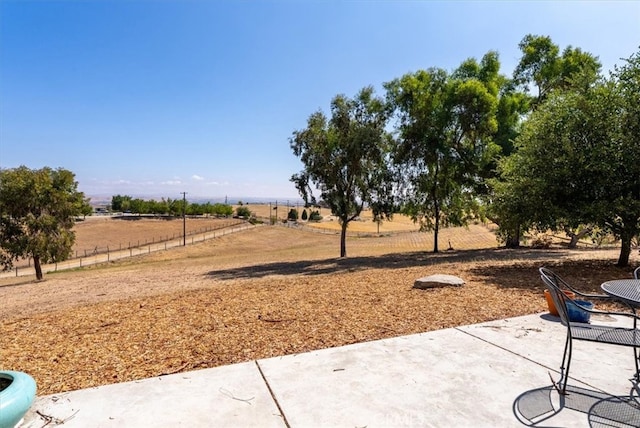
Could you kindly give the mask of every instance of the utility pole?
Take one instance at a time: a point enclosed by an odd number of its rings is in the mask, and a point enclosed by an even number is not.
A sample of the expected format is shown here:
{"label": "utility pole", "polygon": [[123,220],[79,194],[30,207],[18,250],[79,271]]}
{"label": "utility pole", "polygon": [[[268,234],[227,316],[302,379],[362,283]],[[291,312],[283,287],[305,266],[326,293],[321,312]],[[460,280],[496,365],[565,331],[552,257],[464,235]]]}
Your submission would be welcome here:
{"label": "utility pole", "polygon": [[183,246],[186,246],[186,193],[188,192],[181,192],[183,195]]}

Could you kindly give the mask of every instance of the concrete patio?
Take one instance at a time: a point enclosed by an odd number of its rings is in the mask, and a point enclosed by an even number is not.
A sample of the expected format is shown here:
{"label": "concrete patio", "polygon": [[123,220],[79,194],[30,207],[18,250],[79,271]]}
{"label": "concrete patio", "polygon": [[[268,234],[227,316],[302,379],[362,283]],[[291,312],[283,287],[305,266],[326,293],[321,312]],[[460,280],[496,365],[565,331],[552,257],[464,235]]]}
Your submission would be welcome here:
{"label": "concrete patio", "polygon": [[[550,374],[556,379],[565,339],[565,329],[556,318],[546,314],[531,315],[401,337],[249,362],[46,396],[38,397],[24,420],[23,426],[31,428],[62,424],[66,427],[347,427],[517,427],[526,425],[564,427],[607,426],[640,427],[640,410],[617,397],[629,396],[634,363],[632,349],[576,341],[571,369],[570,394],[561,401],[550,380]],[[593,317],[591,322],[618,325],[623,321],[612,317]]]}

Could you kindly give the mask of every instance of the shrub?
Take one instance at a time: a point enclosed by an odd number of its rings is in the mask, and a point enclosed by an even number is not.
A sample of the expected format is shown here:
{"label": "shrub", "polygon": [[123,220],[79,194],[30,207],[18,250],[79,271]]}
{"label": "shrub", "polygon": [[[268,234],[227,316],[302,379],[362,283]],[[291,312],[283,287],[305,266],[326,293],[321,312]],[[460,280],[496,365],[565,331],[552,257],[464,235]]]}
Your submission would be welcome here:
{"label": "shrub", "polygon": [[297,209],[292,208],[289,212],[287,218],[292,221],[297,221],[298,219],[298,213]]}
{"label": "shrub", "polygon": [[323,217],[320,214],[318,210],[315,210],[314,212],[313,210],[309,216],[309,221],[318,221],[322,220]]}
{"label": "shrub", "polygon": [[253,215],[252,214],[248,207],[242,206],[240,206],[236,208],[236,216],[239,217],[249,218]]}
{"label": "shrub", "polygon": [[302,213],[301,218],[304,222],[305,221],[308,219],[308,215],[306,209],[304,209]]}

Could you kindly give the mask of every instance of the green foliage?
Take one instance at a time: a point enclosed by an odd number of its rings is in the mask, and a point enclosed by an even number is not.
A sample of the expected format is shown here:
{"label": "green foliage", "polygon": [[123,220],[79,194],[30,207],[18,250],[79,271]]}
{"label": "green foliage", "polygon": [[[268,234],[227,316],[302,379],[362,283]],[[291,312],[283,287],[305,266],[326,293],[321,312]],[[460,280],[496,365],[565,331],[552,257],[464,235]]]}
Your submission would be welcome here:
{"label": "green foliage", "polygon": [[[552,93],[529,118],[516,142],[518,150],[501,164],[503,185],[495,188],[501,199],[495,203],[507,215],[521,218],[541,230],[548,228],[554,230],[576,229],[583,224],[596,224],[606,233],[611,233],[623,241],[618,266],[628,265],[631,241],[640,231],[640,141],[637,137],[640,131],[640,63],[636,53],[607,80]],[[516,195],[527,195],[515,201]]]}
{"label": "green foliage", "polygon": [[288,213],[287,218],[287,219],[293,221],[297,221],[299,216],[298,213],[297,209],[293,208],[292,207]]}
{"label": "green foliage", "polygon": [[[522,56],[514,72],[513,81],[505,84],[502,89],[498,106],[498,131],[495,136],[495,141],[501,147],[501,156],[509,156],[517,150],[513,143],[521,131],[521,124],[528,114],[543,103],[555,91],[566,92],[590,87],[597,80],[600,64],[596,57],[577,48],[567,47],[560,56],[560,48],[548,37],[529,34],[523,38],[519,45]],[[530,225],[522,215],[522,205],[525,201],[520,198],[521,192],[527,192],[526,184],[511,183],[498,185],[496,163],[490,163],[485,170],[483,176],[493,183],[494,188],[500,188],[500,194],[492,194],[489,188],[484,198],[490,202],[489,217],[500,225],[499,238],[510,247],[519,246],[520,233],[527,230]],[[537,87],[538,93],[535,98],[527,95],[532,85]]]}
{"label": "green foliage", "polygon": [[56,262],[64,260],[70,256],[76,236],[72,230],[76,217],[87,211],[89,204],[83,193],[78,191],[74,174],[64,169],[52,169],[47,167],[37,170],[32,170],[22,166],[14,169],[0,169],[0,261],[4,269],[11,269],[14,260],[29,257],[33,258],[37,279],[42,279],[41,263]]}
{"label": "green foliage", "polygon": [[467,224],[479,208],[474,192],[484,166],[490,164],[500,150],[491,139],[499,127],[496,119],[498,74],[499,64],[496,53],[490,51],[479,65],[472,59],[467,60],[451,75],[441,69],[422,70],[408,74],[385,84],[389,102],[397,111],[399,137],[393,155],[394,161],[403,178],[402,186],[404,199],[403,211],[420,224],[422,230],[434,230],[434,252],[438,252],[438,230],[442,226]]}
{"label": "green foliage", "polygon": [[301,220],[306,221],[308,218],[307,210],[305,209],[304,209],[301,216]]}
{"label": "green foliage", "polygon": [[[153,199],[145,200],[125,195],[116,195],[112,197],[112,210],[118,212],[125,212],[135,214],[146,214],[165,215],[182,216],[185,203],[184,199],[180,199],[162,198],[159,202]],[[219,217],[230,217],[233,213],[233,207],[227,204],[206,202],[202,204],[196,203],[186,203],[186,215],[211,215]]]}
{"label": "green foliage", "polygon": [[574,77],[581,75],[592,82],[597,79],[601,66],[597,58],[592,55],[577,48],[567,47],[560,56],[560,48],[547,36],[539,36],[528,34],[522,40],[519,45],[522,56],[514,72],[514,80],[528,92],[530,84],[535,84],[538,90],[537,97],[534,102],[534,106],[540,104],[555,89],[567,90],[574,86]]}
{"label": "green foliage", "polygon": [[239,217],[243,217],[248,219],[252,217],[252,213],[248,207],[244,206],[238,206],[236,209],[236,216]]}
{"label": "green foliage", "polygon": [[121,195],[113,195],[111,203],[111,210],[117,212],[121,212],[128,211],[130,208],[131,196]]}
{"label": "green foliage", "polygon": [[329,119],[320,111],[313,113],[308,119],[306,129],[293,132],[290,142],[294,154],[301,159],[304,168],[300,173],[292,175],[291,179],[307,204],[316,202],[313,188],[319,189],[321,198],[338,217],[342,227],[340,249],[341,258],[346,256],[346,231],[349,223],[359,216],[365,203],[392,199],[393,193],[392,178],[388,160],[389,146],[391,138],[386,129],[389,111],[383,100],[374,96],[373,87],[363,88],[353,99],[340,94],[331,101],[331,118]]}
{"label": "green foliage", "polygon": [[321,216],[319,211],[317,210],[315,210],[310,213],[308,221],[321,221],[323,217]]}

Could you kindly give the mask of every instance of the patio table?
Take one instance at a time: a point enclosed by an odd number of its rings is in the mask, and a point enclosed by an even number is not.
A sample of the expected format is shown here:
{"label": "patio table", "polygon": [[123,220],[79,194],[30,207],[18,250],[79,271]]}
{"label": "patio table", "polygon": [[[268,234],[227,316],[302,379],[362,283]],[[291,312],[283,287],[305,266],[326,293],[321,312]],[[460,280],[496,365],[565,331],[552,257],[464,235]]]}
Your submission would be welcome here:
{"label": "patio table", "polygon": [[601,284],[601,288],[605,293],[613,298],[623,302],[634,308],[640,308],[640,279],[621,279],[619,280],[613,280],[607,281]]}

